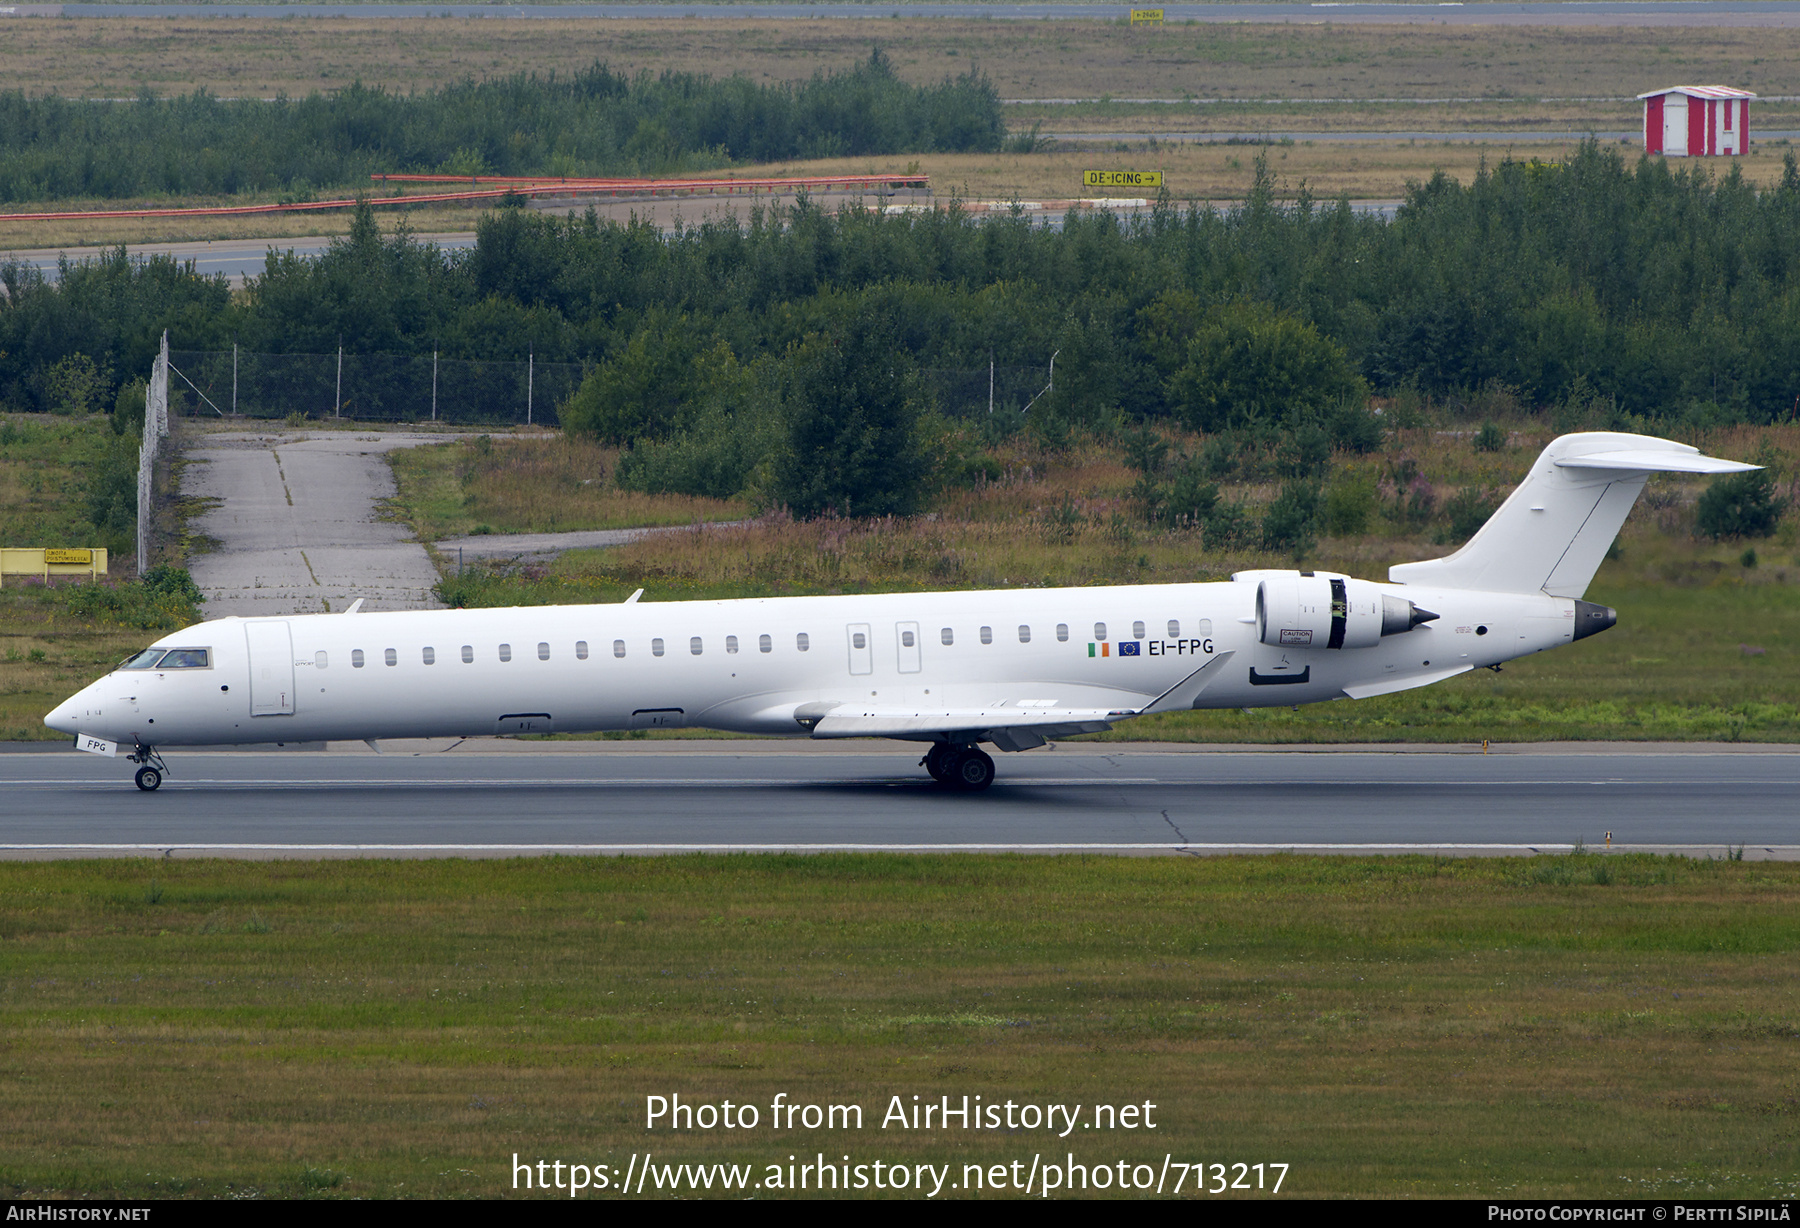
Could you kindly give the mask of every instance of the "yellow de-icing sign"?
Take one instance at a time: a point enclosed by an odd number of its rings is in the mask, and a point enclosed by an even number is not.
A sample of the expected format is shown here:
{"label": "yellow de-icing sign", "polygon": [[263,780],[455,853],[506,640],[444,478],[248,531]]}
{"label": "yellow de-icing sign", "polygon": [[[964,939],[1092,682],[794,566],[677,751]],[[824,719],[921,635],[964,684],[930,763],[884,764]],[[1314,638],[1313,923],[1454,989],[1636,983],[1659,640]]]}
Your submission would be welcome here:
{"label": "yellow de-icing sign", "polygon": [[1130,9],[1130,24],[1135,26],[1141,24],[1162,24],[1164,20],[1164,9]]}
{"label": "yellow de-icing sign", "polygon": [[1083,172],[1083,187],[1123,187],[1162,188],[1164,175],[1161,171],[1089,170]]}
{"label": "yellow de-icing sign", "polygon": [[92,561],[92,551],[87,549],[45,549],[45,560],[46,564],[79,564],[85,566],[90,565]]}

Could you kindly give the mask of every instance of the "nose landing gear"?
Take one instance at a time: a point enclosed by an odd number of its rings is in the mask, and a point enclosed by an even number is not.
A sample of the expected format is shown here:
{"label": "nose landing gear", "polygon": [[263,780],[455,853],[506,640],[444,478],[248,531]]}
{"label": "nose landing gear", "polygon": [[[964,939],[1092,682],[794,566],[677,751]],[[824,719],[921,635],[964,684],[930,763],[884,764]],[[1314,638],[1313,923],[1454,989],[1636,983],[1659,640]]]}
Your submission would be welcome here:
{"label": "nose landing gear", "polygon": [[946,787],[957,791],[978,792],[986,789],[993,783],[995,768],[992,758],[975,746],[935,743],[920,762],[934,779]]}
{"label": "nose landing gear", "polygon": [[166,765],[159,754],[152,748],[139,744],[127,760],[141,765],[135,775],[135,782],[140,791],[151,792],[157,790],[168,773]]}

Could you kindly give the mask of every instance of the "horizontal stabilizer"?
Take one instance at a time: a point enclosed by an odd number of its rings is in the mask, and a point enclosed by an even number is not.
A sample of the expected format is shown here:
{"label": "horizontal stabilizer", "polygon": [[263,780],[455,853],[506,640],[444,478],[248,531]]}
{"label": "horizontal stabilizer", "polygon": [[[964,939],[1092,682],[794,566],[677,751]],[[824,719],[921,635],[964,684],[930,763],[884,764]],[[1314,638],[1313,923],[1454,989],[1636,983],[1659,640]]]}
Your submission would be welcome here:
{"label": "horizontal stabilizer", "polygon": [[1706,456],[1684,445],[1676,445],[1685,448],[1685,454],[1668,450],[1628,449],[1565,457],[1552,462],[1559,467],[1646,472],[1673,472],[1699,474],[1719,474],[1753,471],[1761,466]]}

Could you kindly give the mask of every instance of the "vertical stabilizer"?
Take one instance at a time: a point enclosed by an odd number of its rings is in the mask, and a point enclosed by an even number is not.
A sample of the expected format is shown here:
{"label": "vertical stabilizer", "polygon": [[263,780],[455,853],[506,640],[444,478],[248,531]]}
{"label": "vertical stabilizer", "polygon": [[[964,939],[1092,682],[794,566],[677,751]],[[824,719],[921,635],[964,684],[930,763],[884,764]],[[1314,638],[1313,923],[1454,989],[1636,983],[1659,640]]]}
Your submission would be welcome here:
{"label": "vertical stabilizer", "polygon": [[1720,474],[1754,470],[1757,466],[1703,456],[1697,449],[1673,441],[1632,434],[1594,432],[1561,436],[1550,443],[1509,498],[1465,545],[1448,557],[1391,566],[1388,578],[1395,583],[1441,588],[1537,594],[1581,598],[1652,472]]}

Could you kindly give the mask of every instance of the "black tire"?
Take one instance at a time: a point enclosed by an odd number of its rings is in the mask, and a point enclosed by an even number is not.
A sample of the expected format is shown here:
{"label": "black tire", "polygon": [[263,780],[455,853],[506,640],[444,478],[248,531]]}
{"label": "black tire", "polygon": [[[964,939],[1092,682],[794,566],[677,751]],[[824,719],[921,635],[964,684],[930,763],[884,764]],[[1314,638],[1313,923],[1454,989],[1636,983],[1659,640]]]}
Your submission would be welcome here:
{"label": "black tire", "polygon": [[985,790],[992,784],[995,774],[994,762],[991,757],[978,749],[971,748],[958,755],[951,766],[952,782],[959,791],[976,792]]}
{"label": "black tire", "polygon": [[157,790],[162,782],[162,773],[153,767],[145,766],[138,770],[135,777],[137,787],[142,791],[151,792]]}
{"label": "black tire", "polygon": [[947,766],[953,753],[952,748],[943,743],[935,743],[924,758],[922,764],[934,780],[941,784],[950,781]]}

